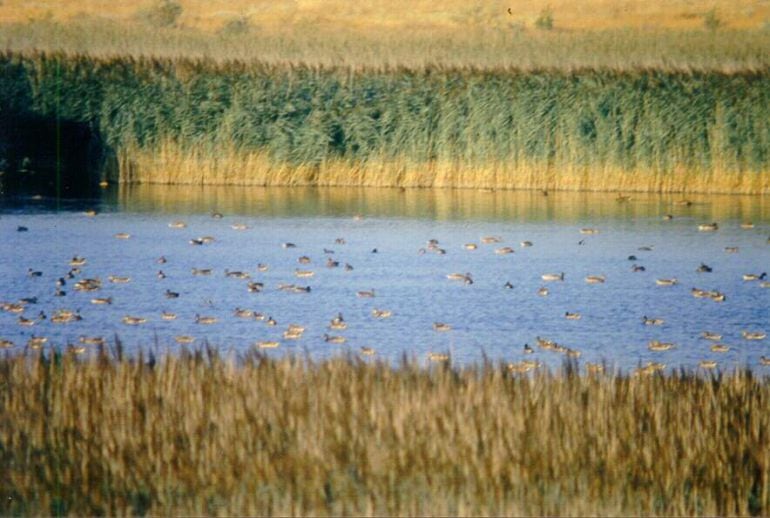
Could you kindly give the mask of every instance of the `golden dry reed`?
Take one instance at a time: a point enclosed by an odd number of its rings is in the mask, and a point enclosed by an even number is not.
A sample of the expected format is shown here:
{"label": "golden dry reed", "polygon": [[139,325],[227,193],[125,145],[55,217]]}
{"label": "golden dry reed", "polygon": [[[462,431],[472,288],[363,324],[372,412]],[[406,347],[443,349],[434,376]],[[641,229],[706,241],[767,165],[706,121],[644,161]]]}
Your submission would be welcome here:
{"label": "golden dry reed", "polygon": [[678,165],[669,169],[625,169],[600,163],[582,166],[565,164],[557,166],[531,161],[521,161],[513,163],[496,162],[487,164],[464,163],[460,161],[442,161],[420,162],[407,159],[371,159],[360,162],[341,159],[329,159],[313,164],[294,164],[272,160],[266,153],[222,149],[214,153],[182,150],[180,146],[165,142],[156,149],[146,150],[134,146],[119,152],[118,182],[125,183],[192,185],[381,187],[483,189],[569,191],[729,194],[770,194],[770,171],[709,171]]}
{"label": "golden dry reed", "polygon": [[0,514],[37,514],[391,515],[768,515],[770,507],[770,383],[746,371],[699,376],[681,371],[665,376],[579,375],[573,364],[560,372],[513,375],[502,365],[425,368],[406,360],[397,366],[348,357],[317,362],[297,358],[269,359],[257,355],[231,360],[203,351],[154,358],[144,354],[128,360],[96,353],[82,361],[67,355],[13,355],[0,359],[0,474]]}

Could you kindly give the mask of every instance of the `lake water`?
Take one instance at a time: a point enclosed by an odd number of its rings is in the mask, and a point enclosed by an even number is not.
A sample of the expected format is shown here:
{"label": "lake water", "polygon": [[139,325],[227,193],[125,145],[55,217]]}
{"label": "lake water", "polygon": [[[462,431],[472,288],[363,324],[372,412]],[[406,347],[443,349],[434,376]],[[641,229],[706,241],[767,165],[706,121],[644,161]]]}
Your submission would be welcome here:
{"label": "lake water", "polygon": [[[128,350],[193,348],[206,342],[223,351],[248,351],[259,341],[279,341],[279,348],[264,350],[272,356],[295,352],[319,358],[371,346],[377,357],[396,360],[405,353],[424,362],[430,352],[449,352],[456,362],[533,359],[551,366],[561,365],[566,355],[537,347],[538,336],[581,352],[580,362],[602,362],[628,370],[648,361],[695,368],[703,360],[717,360],[721,368],[759,364],[761,355],[770,356],[770,340],[746,340],[742,332],[770,332],[770,289],[760,281],[743,281],[743,274],[770,272],[770,200],[760,197],[690,196],[691,205],[681,204],[682,196],[635,195],[628,201],[617,201],[615,194],[454,191],[377,189],[142,187],[109,189],[99,200],[62,200],[28,197],[0,198],[0,232],[3,237],[0,301],[9,303],[36,297],[21,313],[0,311],[0,337],[16,344],[10,351],[22,351],[31,335],[48,337],[46,347],[78,344],[81,336],[103,336],[110,344],[117,335]],[[56,281],[69,271],[73,255],[88,261],[62,288],[65,296],[56,296]],[[50,317],[62,308],[78,312],[82,320],[54,324]],[[273,318],[277,325],[233,315],[236,308],[252,310]],[[713,342],[700,337],[705,330],[720,334],[729,352],[712,352]],[[92,292],[76,291],[73,284],[85,278],[99,278],[102,288]],[[722,302],[692,296],[692,288],[721,292],[727,299]],[[289,323],[307,328],[299,340],[282,339]],[[647,348],[652,339],[675,344],[669,351],[656,352]],[[280,283],[311,287],[310,293],[295,293],[278,289]],[[471,273],[473,284],[446,279],[452,272]],[[329,322],[341,312],[348,329],[329,330]],[[564,273],[564,282],[543,282],[542,273]],[[146,323],[131,326],[123,322],[125,315],[146,318]],[[227,278],[225,270],[248,272],[250,279]],[[697,225],[717,221],[716,232],[700,232]],[[212,235],[212,243],[192,246],[190,239]],[[344,345],[324,341],[324,334],[346,337]],[[392,310],[391,318],[373,318],[373,309]],[[214,325],[196,323],[196,315],[216,317]],[[249,281],[264,283],[262,292],[248,292]],[[191,345],[176,344],[179,334],[195,337]],[[604,283],[587,284],[588,275],[605,275]],[[481,244],[482,236],[499,236],[500,243]],[[131,277],[127,283],[110,283],[110,275]],[[656,279],[678,279],[674,286],[658,286]],[[644,325],[644,317],[663,319],[663,325]],[[112,304],[91,304],[94,297],[112,298]],[[192,275],[193,268],[213,270],[209,276]],[[297,278],[296,269],[313,271],[313,277]],[[444,254],[429,249],[430,239],[436,239]],[[709,274],[695,271],[702,262],[714,269]],[[375,290],[373,299],[356,296],[362,290]],[[451,331],[436,332],[436,322],[449,324]],[[175,312],[176,320],[162,320],[161,312]],[[494,250],[510,246],[515,253],[500,255]],[[580,313],[580,320],[567,320],[565,312]],[[20,325],[19,317],[34,320],[34,326]],[[184,221],[186,228],[169,228],[174,221]],[[179,293],[178,299],[165,298],[166,290]],[[583,228],[597,228],[597,234],[581,234]],[[327,260],[339,261],[339,268],[326,267]],[[475,251],[464,248],[467,242],[479,245]],[[299,264],[300,256],[310,257],[310,264]],[[114,237],[118,233],[130,233],[128,240]],[[97,211],[96,217],[83,214],[89,208]],[[536,352],[524,354],[525,342]],[[646,269],[632,273],[633,264]],[[42,310],[48,318],[35,319]]]}

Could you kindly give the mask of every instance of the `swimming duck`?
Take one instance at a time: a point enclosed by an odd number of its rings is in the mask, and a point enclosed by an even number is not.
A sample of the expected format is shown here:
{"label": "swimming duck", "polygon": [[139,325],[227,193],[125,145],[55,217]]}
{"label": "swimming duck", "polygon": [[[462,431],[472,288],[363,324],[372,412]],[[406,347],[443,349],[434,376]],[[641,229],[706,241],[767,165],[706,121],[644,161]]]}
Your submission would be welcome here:
{"label": "swimming duck", "polygon": [[698,226],[698,230],[702,232],[707,232],[714,231],[718,230],[718,224],[715,222],[708,224],[701,224]]}
{"label": "swimming duck", "polygon": [[469,273],[451,273],[446,275],[447,279],[457,281],[461,281],[467,284],[473,284],[472,275]]}
{"label": "swimming duck", "polygon": [[713,292],[709,292],[709,298],[712,300],[716,302],[723,302],[726,300],[726,296],[722,293],[718,291],[711,291]]}
{"label": "swimming duck", "polygon": [[754,228],[754,224],[751,222],[744,222],[739,226],[743,229],[752,229]]}
{"label": "swimming duck", "polygon": [[173,221],[168,224],[168,227],[174,229],[183,229],[187,227],[186,223],[182,221]]}
{"label": "swimming duck", "polygon": [[4,339],[0,339],[0,349],[9,349],[15,347],[15,343],[10,340]]}
{"label": "swimming duck", "polygon": [[648,343],[648,348],[649,350],[658,352],[667,351],[674,347],[674,343],[669,343],[661,342],[657,340],[653,340]]}
{"label": "swimming duck", "polygon": [[728,253],[734,254],[739,252],[739,247],[733,246],[728,246],[730,247],[725,247],[724,250],[727,254]]}
{"label": "swimming duck", "polygon": [[83,344],[90,345],[96,345],[100,346],[105,345],[106,342],[104,338],[100,336],[91,336],[93,337],[85,336],[79,336],[79,342]]}
{"label": "swimming duck", "polygon": [[280,345],[278,341],[260,341],[255,344],[258,348],[263,349],[277,348]]}
{"label": "swimming duck", "polygon": [[237,308],[234,311],[234,315],[238,318],[252,318],[254,317],[254,313],[252,310]]}
{"label": "swimming duck", "polygon": [[167,258],[166,260],[165,256],[160,256],[156,261],[157,264],[166,264],[167,262]]}
{"label": "swimming duck", "polygon": [[110,275],[109,277],[108,275],[108,280],[112,283],[126,283],[130,282],[131,278],[127,276],[122,276]]}
{"label": "swimming duck", "polygon": [[450,325],[445,323],[438,322],[434,322],[433,324],[433,328],[435,331],[442,332],[446,332],[451,330],[452,329]]}
{"label": "swimming duck", "polygon": [[196,314],[195,319],[195,323],[205,325],[210,325],[215,323],[219,320],[215,317],[211,316],[202,316],[198,314]]}
{"label": "swimming duck", "polygon": [[139,325],[147,322],[147,319],[143,317],[138,317],[126,315],[122,318],[122,322],[125,324],[130,325]]}
{"label": "swimming duck", "polygon": [[523,349],[524,354],[530,354],[534,353],[534,349],[527,343],[525,343]]}
{"label": "swimming duck", "polygon": [[326,263],[326,267],[329,268],[334,268],[339,267],[340,264],[339,261],[332,260],[331,257],[328,257]]}
{"label": "swimming duck", "polygon": [[531,247],[533,246],[533,243],[530,241],[526,240],[519,243],[522,248]]}
{"label": "swimming duck", "polygon": [[542,297],[548,296],[549,292],[549,289],[545,287],[540,287],[538,290],[537,294]]}
{"label": "swimming duck", "polygon": [[84,258],[76,255],[69,261],[69,265],[72,266],[77,267],[84,266],[87,262],[88,261]]}
{"label": "swimming duck", "polygon": [[393,312],[389,310],[385,310],[377,309],[376,308],[372,310],[372,315],[373,317],[382,319],[391,317]]}
{"label": "swimming duck", "polygon": [[365,346],[361,346],[360,349],[361,354],[365,356],[370,356],[374,355],[376,351],[373,348]]}
{"label": "swimming duck", "polygon": [[574,312],[576,313],[565,312],[565,318],[569,320],[579,320],[581,319],[581,315],[582,314]]}
{"label": "swimming duck", "polygon": [[27,346],[32,349],[38,349],[42,348],[45,343],[49,340],[45,337],[38,337],[34,336],[30,337],[27,343]]}
{"label": "swimming duck", "polygon": [[742,335],[744,339],[749,340],[762,340],[766,338],[766,333],[762,331],[755,332],[743,331],[742,330]]}
{"label": "swimming duck", "polygon": [[730,347],[724,344],[713,344],[709,349],[713,352],[721,353],[725,353],[729,351]]}
{"label": "swimming duck", "polygon": [[643,323],[644,325],[655,326],[660,326],[664,324],[664,320],[660,318],[650,318],[646,316],[642,316]]}
{"label": "swimming duck", "polygon": [[262,263],[258,263],[257,268],[258,271],[261,272],[265,272],[269,270],[269,266],[266,264]]}
{"label": "swimming duck", "polygon": [[554,273],[548,273],[541,275],[541,279],[544,281],[564,281],[564,273],[562,272],[558,274]]}
{"label": "swimming duck", "polygon": [[357,292],[357,296],[360,298],[371,298],[375,297],[375,291],[376,290],[372,289],[368,291],[363,290]]}
{"label": "swimming duck", "polygon": [[24,316],[19,316],[17,320],[18,324],[24,326],[29,327],[35,325],[36,321],[36,320],[28,318],[22,317]]}
{"label": "swimming duck", "polygon": [[247,225],[243,223],[234,223],[236,224],[232,224],[231,227],[234,231],[235,230],[241,231],[246,230],[249,228],[248,225]]}
{"label": "swimming duck", "polygon": [[599,230],[595,228],[584,228],[580,229],[580,234],[587,235],[595,235],[599,233]]}
{"label": "swimming duck", "polygon": [[266,321],[265,320],[267,326],[271,326],[272,327],[277,325],[277,322],[273,317],[269,316]]}
{"label": "swimming duck", "polygon": [[701,333],[701,337],[707,340],[716,341],[718,341],[722,339],[722,335],[718,333],[708,331],[704,331]]}
{"label": "swimming duck", "polygon": [[349,272],[354,270],[353,266],[348,263],[345,263],[344,268],[344,270]]}
{"label": "swimming duck", "polygon": [[171,320],[175,320],[178,316],[174,313],[170,312],[165,312],[165,311],[161,313],[161,316],[162,320],[171,321]]}
{"label": "swimming duck", "polygon": [[669,214],[667,214],[663,216],[663,220],[665,221],[669,221],[673,220],[673,215]]}
{"label": "swimming duck", "polygon": [[191,269],[192,276],[193,275],[198,276],[202,276],[211,275],[212,273],[212,269],[204,268],[195,268],[195,267]]}
{"label": "swimming duck", "polygon": [[98,298],[93,298],[91,299],[91,303],[97,305],[107,305],[112,304],[113,299],[111,298],[113,297],[102,297]]}
{"label": "swimming duck", "polygon": [[283,249],[296,248],[297,245],[293,243],[289,242],[286,242],[282,244]]}
{"label": "swimming duck", "polygon": [[495,254],[500,255],[506,255],[515,253],[514,249],[510,247],[503,247],[495,249]]}
{"label": "swimming duck", "polygon": [[117,233],[113,236],[117,239],[129,239],[131,236],[131,234],[124,232],[119,232],[121,233]]}
{"label": "swimming duck", "polygon": [[304,256],[300,256],[297,260],[299,264],[307,264],[311,263],[311,258],[303,255]]}
{"label": "swimming duck", "polygon": [[464,248],[467,250],[476,250],[478,247],[478,245],[474,243],[468,243],[464,245]]}
{"label": "swimming duck", "polygon": [[341,344],[346,342],[346,338],[343,336],[331,336],[327,334],[324,334],[324,341],[328,343]]}
{"label": "swimming duck", "polygon": [[300,339],[303,335],[303,331],[291,330],[293,329],[289,329],[285,331],[284,331],[282,336],[286,340],[296,340]]}
{"label": "swimming duck", "polygon": [[162,280],[166,278],[166,274],[161,270],[159,270],[156,275],[156,277],[160,280]]}
{"label": "swimming duck", "polygon": [[176,335],[174,339],[176,343],[183,344],[189,344],[194,342],[195,338],[191,336],[187,335]]}
{"label": "swimming duck", "polygon": [[329,325],[328,327],[333,330],[344,330],[348,327],[346,322],[342,321],[338,321],[332,320]]}
{"label": "swimming duck", "polygon": [[585,277],[585,282],[589,284],[600,284],[605,282],[607,278],[603,275],[590,275]]}
{"label": "swimming duck", "polygon": [[428,359],[433,362],[445,362],[449,360],[449,354],[445,353],[428,352]]}
{"label": "swimming duck", "polygon": [[632,272],[642,272],[646,271],[646,268],[643,266],[638,265],[634,264],[631,269]]}
{"label": "swimming duck", "polygon": [[170,299],[179,298],[179,296],[180,296],[178,292],[174,292],[168,289],[167,289],[164,294],[166,298]]}
{"label": "swimming duck", "polygon": [[295,276],[299,278],[308,278],[314,276],[314,272],[310,270],[303,270],[295,269]]}
{"label": "swimming duck", "polygon": [[538,362],[530,360],[523,360],[519,362],[509,363],[507,366],[507,370],[513,373],[525,373],[537,368],[542,364]]}
{"label": "swimming duck", "polygon": [[760,364],[766,366],[770,366],[770,357],[762,356],[760,358]]}
{"label": "swimming duck", "polygon": [[696,272],[701,273],[711,273],[713,270],[713,268],[709,266],[704,263],[701,263],[699,267],[696,270]]}
{"label": "swimming duck", "polygon": [[489,244],[500,243],[502,239],[500,237],[494,236],[485,236],[480,239],[480,241],[484,244]]}
{"label": "swimming duck", "polygon": [[506,281],[506,283],[502,286],[506,289],[513,289],[514,287],[514,286],[510,281]]}
{"label": "swimming duck", "polygon": [[222,213],[217,211],[213,211],[210,216],[214,219],[221,219],[223,218],[223,214]]}
{"label": "swimming duck", "polygon": [[678,280],[675,278],[660,278],[655,281],[657,285],[662,286],[673,286],[678,284]]}
{"label": "swimming duck", "polygon": [[703,360],[699,362],[699,367],[705,369],[712,369],[716,368],[717,364],[717,362],[713,360]]}
{"label": "swimming duck", "polygon": [[240,280],[250,279],[251,277],[249,273],[241,271],[230,271],[229,269],[225,269],[225,276],[229,278],[242,279]]}
{"label": "swimming duck", "polygon": [[42,276],[42,272],[40,271],[36,271],[31,268],[28,268],[28,270],[27,275],[30,277],[40,277]]}
{"label": "swimming duck", "polygon": [[752,281],[763,280],[767,277],[767,273],[763,272],[762,274],[743,274],[743,280],[746,281]]}

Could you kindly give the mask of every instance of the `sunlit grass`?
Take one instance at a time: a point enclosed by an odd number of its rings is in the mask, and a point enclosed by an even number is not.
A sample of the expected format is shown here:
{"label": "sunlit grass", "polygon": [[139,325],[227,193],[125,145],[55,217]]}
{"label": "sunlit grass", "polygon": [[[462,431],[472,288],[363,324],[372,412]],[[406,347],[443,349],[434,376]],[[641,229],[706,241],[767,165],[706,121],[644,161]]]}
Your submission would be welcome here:
{"label": "sunlit grass", "polygon": [[211,353],[117,359],[94,352],[90,357],[15,355],[0,359],[0,457],[2,464],[2,514],[215,514],[284,515],[347,514],[664,515],[767,514],[770,510],[770,417],[768,380],[744,371],[715,376],[676,372],[666,376],[580,375],[571,367],[554,374],[512,375],[504,365],[420,368],[413,360],[397,366],[348,358],[314,362],[304,359],[275,360],[254,356],[232,361]]}

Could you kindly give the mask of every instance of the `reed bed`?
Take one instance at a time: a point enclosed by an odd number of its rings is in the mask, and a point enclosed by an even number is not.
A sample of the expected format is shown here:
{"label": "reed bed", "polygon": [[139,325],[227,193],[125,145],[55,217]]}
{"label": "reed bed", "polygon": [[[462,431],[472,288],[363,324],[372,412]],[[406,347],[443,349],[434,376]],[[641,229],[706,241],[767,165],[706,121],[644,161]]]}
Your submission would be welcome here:
{"label": "reed bed", "polygon": [[317,362],[298,358],[269,359],[258,354],[231,360],[210,350],[157,357],[142,354],[130,359],[94,352],[89,360],[61,354],[4,356],[0,362],[1,514],[48,514],[387,515],[767,515],[770,510],[770,384],[747,371],[703,376],[681,371],[664,376],[580,375],[576,366],[567,364],[561,372],[513,375],[502,365],[420,367],[409,359],[396,366],[348,357]]}
{"label": "reed bed", "polygon": [[83,123],[94,128],[117,154],[121,182],[256,185],[343,185],[432,187],[528,188],[624,191],[770,193],[770,70],[731,73],[646,70],[622,72],[599,69],[569,71],[432,67],[427,69],[326,67],[232,61],[225,63],[199,59],[95,58],[89,55],[7,54],[0,56],[0,108],[11,114],[19,112]]}

